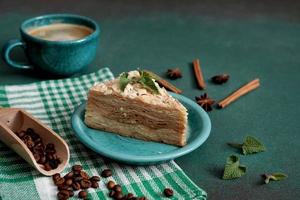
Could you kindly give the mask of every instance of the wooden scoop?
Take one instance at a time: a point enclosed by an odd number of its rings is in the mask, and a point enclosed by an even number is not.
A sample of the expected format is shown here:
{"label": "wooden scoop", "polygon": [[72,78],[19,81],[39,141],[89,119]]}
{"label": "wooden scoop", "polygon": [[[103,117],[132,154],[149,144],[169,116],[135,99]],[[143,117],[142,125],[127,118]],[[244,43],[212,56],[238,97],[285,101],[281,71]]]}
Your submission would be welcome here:
{"label": "wooden scoop", "polygon": [[[17,153],[31,165],[35,168],[41,173],[47,176],[50,176],[56,173],[60,173],[66,166],[68,164],[70,155],[68,145],[61,137],[48,127],[25,111],[21,109],[13,108],[0,108],[0,140]],[[32,128],[43,140],[45,145],[52,142],[55,146],[57,156],[61,159],[62,163],[55,169],[48,171],[45,170],[43,165],[37,163],[32,153],[22,140],[14,133],[24,130],[27,130],[27,128]]]}

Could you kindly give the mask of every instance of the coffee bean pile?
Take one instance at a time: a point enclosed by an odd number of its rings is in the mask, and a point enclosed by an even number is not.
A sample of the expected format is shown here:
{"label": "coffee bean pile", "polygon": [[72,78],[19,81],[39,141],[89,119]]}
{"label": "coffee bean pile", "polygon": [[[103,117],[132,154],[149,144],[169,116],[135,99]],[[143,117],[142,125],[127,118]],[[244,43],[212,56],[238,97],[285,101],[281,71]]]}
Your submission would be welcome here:
{"label": "coffee bean pile", "polygon": [[18,137],[22,140],[32,153],[37,163],[43,165],[43,168],[47,171],[49,171],[57,168],[60,163],[61,165],[61,159],[57,156],[56,152],[55,145],[51,143],[49,143],[45,146],[42,139],[32,128],[29,128],[25,131],[21,131],[16,133]]}
{"label": "coffee bean pile", "polygon": [[[59,173],[53,175],[53,180],[59,191],[57,194],[58,200],[66,200],[69,198],[74,196],[74,192],[79,191],[78,198],[87,199],[88,194],[86,190],[90,188],[99,188],[99,184],[100,178],[99,176],[93,176],[91,177],[83,170],[81,165],[74,165],[71,172],[67,173],[63,178]],[[147,200],[145,196],[140,197],[136,197],[131,193],[123,194],[121,186],[110,180],[107,182],[106,186],[109,191],[108,196],[115,200]],[[110,169],[106,169],[101,172],[101,177],[106,178],[112,176],[112,172]],[[173,197],[173,190],[167,187],[163,192],[166,197]]]}
{"label": "coffee bean pile", "polygon": [[100,181],[100,177],[98,176],[94,176],[90,177],[86,172],[82,170],[82,166],[80,165],[74,165],[71,172],[67,173],[66,175],[62,177],[59,173],[53,175],[53,180],[59,191],[57,194],[58,199],[61,200],[65,200],[69,198],[74,196],[74,192],[80,190],[78,194],[78,197],[82,199],[86,199],[88,195],[87,191],[84,191],[90,188],[99,188],[99,186],[98,182]]}

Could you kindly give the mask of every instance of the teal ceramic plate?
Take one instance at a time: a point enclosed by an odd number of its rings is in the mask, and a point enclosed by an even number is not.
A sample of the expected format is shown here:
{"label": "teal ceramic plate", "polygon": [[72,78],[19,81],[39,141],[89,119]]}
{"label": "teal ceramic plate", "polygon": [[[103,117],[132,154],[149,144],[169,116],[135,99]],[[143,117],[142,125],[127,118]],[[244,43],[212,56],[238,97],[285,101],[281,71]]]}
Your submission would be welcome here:
{"label": "teal ceramic plate", "polygon": [[188,109],[188,137],[186,146],[182,147],[153,142],[149,142],[121,136],[103,131],[92,129],[87,127],[84,122],[84,115],[86,103],[81,104],[74,112],[72,118],[72,127],[75,134],[81,142],[91,149],[100,154],[111,159],[119,161],[124,163],[138,165],[148,165],[156,163],[160,163],[166,161],[171,160],[189,153],[197,148],[202,144],[203,144],[210,134],[211,126],[210,120],[206,112],[201,107],[191,100],[183,96],[172,93],[171,95],[182,103]]}

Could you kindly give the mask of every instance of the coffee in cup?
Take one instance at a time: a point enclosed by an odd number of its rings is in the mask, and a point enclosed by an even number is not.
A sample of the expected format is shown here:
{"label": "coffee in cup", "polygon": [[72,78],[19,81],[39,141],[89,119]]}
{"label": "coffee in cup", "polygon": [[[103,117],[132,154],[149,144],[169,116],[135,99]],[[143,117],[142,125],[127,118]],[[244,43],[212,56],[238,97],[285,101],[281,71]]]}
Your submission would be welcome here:
{"label": "coffee in cup", "polygon": [[61,41],[78,40],[88,36],[89,35],[94,31],[90,28],[86,26],[74,24],[62,23],[55,23],[57,24],[53,24],[39,27],[28,30],[28,34],[29,34],[34,37],[37,37],[41,39],[53,41]]}

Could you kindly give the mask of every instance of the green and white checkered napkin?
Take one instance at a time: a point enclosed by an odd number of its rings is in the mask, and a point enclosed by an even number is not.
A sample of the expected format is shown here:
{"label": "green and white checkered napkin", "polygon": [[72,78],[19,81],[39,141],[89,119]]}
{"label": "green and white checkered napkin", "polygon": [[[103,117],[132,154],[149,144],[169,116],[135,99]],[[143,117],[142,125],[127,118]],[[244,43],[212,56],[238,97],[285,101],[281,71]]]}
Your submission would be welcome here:
{"label": "green and white checkered napkin", "polygon": [[[174,195],[173,199],[206,199],[206,192],[195,185],[173,161],[163,164],[142,167],[128,166],[110,161],[93,152],[81,144],[74,135],[70,123],[70,118],[73,111],[82,101],[86,99],[87,91],[94,83],[112,79],[113,75],[108,68],[104,68],[95,73],[84,75],[80,77],[58,80],[53,80],[23,85],[7,86],[0,86],[0,106],[7,107],[14,107],[23,108],[49,126],[57,133],[63,137],[68,144],[70,149],[70,163],[63,173],[68,172],[73,164],[81,164],[86,171],[91,175],[99,175],[103,169],[109,168],[113,170],[113,177],[108,178],[122,185],[124,193],[131,192],[139,196],[143,195],[150,199],[164,199],[162,192],[166,186],[174,189]],[[0,199],[6,200],[27,199],[56,199],[56,189],[50,177],[42,176],[20,157],[1,142],[0,143]],[[100,180],[100,189],[89,189],[89,199],[104,199],[108,198],[108,191],[105,186],[106,180]]]}

